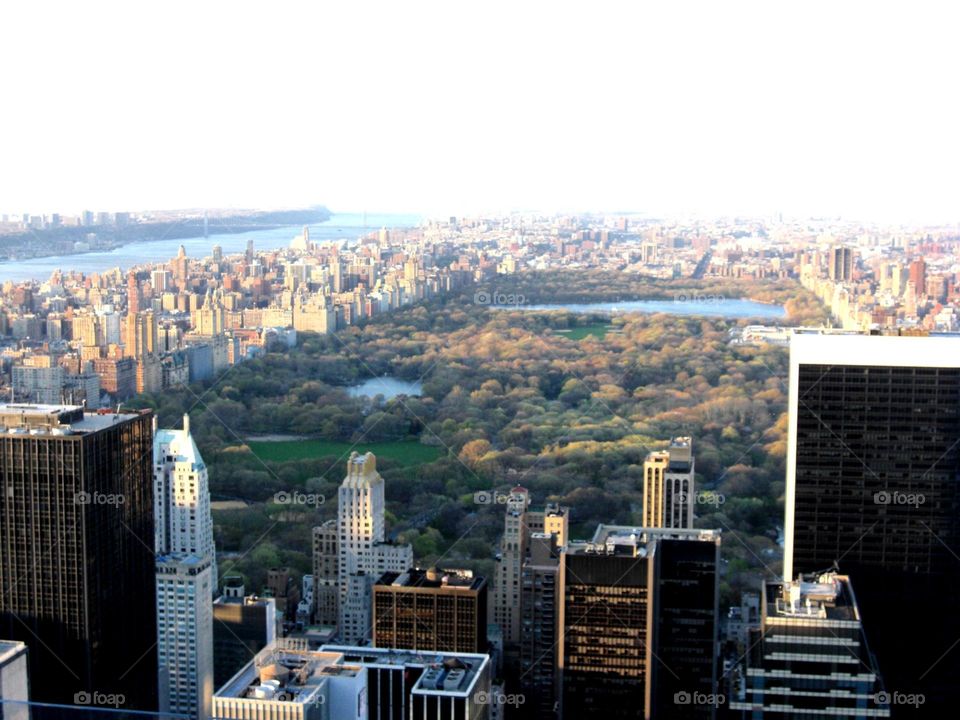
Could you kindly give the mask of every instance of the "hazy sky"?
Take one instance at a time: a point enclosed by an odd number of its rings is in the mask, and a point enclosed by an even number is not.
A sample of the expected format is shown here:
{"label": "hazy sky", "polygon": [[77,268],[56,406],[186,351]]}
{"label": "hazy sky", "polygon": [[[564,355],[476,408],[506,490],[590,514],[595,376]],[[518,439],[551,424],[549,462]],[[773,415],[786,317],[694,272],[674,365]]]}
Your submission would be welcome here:
{"label": "hazy sky", "polygon": [[376,210],[450,214],[517,209],[729,213],[777,211],[912,221],[960,221],[960,101],[956,39],[958,13],[949,3],[761,2],[463,2],[182,2],[52,3],[18,0],[1,8],[0,210],[37,212],[215,206],[285,206],[321,202],[336,210]]}

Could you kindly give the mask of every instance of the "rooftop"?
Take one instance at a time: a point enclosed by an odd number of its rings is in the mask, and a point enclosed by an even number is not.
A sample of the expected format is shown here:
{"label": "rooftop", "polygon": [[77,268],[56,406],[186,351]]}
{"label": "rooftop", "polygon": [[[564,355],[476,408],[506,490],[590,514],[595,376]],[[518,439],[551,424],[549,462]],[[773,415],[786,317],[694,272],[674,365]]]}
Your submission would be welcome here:
{"label": "rooftop", "polygon": [[383,574],[376,584],[378,586],[383,586],[413,588],[436,588],[445,587],[466,589],[475,591],[481,589],[486,582],[485,578],[474,574],[471,570],[433,568],[426,570],[415,568],[402,573],[388,572]]}
{"label": "rooftop", "polygon": [[322,693],[325,678],[339,674],[358,674],[361,668],[342,665],[343,655],[339,653],[311,651],[295,643],[273,644],[258,653],[256,657],[214,694],[218,697],[223,697],[260,701],[264,700],[297,703],[323,702]]}
{"label": "rooftop", "polygon": [[27,652],[27,647],[25,643],[20,641],[12,641],[0,640],[0,666],[2,666],[16,657]]}
{"label": "rooftop", "polygon": [[478,679],[490,662],[489,656],[485,654],[463,653],[435,653],[385,648],[376,648],[330,645],[324,645],[320,651],[332,653],[343,653],[344,662],[373,666],[402,668],[408,666],[422,668],[426,670],[413,687],[413,692],[424,692],[462,696],[471,694]]}
{"label": "rooftop", "polygon": [[769,582],[766,586],[766,613],[768,619],[801,620],[817,619],[842,621],[846,620],[859,621],[859,612],[848,576],[839,575],[835,573],[826,573],[819,575],[802,576],[790,582],[780,581]]}
{"label": "rooftop", "polygon": [[570,544],[567,549],[567,553],[580,554],[595,554],[641,556],[646,556],[648,543],[659,540],[686,540],[719,543],[721,534],[718,530],[696,529],[649,528],[629,526],[620,526],[599,524],[591,541],[578,541]]}
{"label": "rooftop", "polygon": [[48,434],[58,436],[96,432],[138,417],[142,413],[136,412],[121,413],[109,410],[102,410],[95,412],[86,412],[82,406],[70,405],[6,403],[0,405],[0,432],[14,435],[19,434],[41,435]]}

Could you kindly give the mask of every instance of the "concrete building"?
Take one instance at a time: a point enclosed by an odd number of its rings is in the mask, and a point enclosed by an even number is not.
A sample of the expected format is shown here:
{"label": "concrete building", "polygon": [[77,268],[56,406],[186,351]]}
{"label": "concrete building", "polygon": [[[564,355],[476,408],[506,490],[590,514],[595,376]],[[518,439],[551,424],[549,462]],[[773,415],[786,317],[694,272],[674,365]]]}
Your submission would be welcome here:
{"label": "concrete building", "polygon": [[19,641],[13,642],[0,640],[0,720],[30,720],[30,708],[26,703],[30,701],[28,658],[28,649],[25,643]]}
{"label": "concrete building", "polygon": [[531,510],[529,493],[525,488],[518,486],[512,489],[506,499],[505,523],[495,576],[493,621],[500,626],[504,645],[504,663],[507,670],[513,673],[518,668],[520,659],[521,627],[521,577],[524,563],[530,552],[530,536],[535,533],[553,534],[556,538],[558,547],[562,547],[567,543],[569,510],[551,503],[542,510]]}
{"label": "concrete building", "polygon": [[460,653],[435,653],[425,656],[414,652],[327,644],[319,650],[309,650],[304,640],[286,639],[277,641],[263,650],[217,692],[214,698],[214,716],[219,720],[254,720],[259,717],[277,720],[406,720],[410,718],[457,718],[463,720],[488,720],[490,704],[490,664],[488,655]]}
{"label": "concrete building", "polygon": [[224,592],[213,604],[214,687],[219,688],[248,663],[260,650],[276,641],[278,620],[275,599],[244,594],[244,587],[239,578],[226,578]]}
{"label": "concrete building", "polygon": [[45,404],[57,404],[63,401],[63,388],[66,374],[63,368],[57,365],[46,367],[38,367],[17,365],[12,367],[12,382],[14,398],[22,401]]}
{"label": "concrete building", "polygon": [[336,626],[338,621],[339,607],[339,559],[338,524],[337,520],[330,520],[313,529],[313,567],[314,589],[314,621],[321,626]]}
{"label": "concrete building", "polygon": [[376,458],[371,452],[361,455],[355,452],[348,459],[346,476],[338,491],[338,575],[339,597],[338,636],[342,642],[353,644],[367,641],[371,638],[372,592],[373,583],[386,572],[404,572],[413,566],[413,554],[411,546],[385,542],[384,514],[385,510],[384,483],[376,468]]}
{"label": "concrete building", "polygon": [[386,572],[373,586],[373,646],[378,647],[414,649],[424,651],[486,653],[487,597],[487,580],[466,570],[432,568],[428,570],[411,569],[402,573]]}
{"label": "concrete building", "polygon": [[[559,610],[558,581],[561,548],[557,545],[557,535],[552,533],[531,533],[529,540],[529,553],[521,569],[520,625],[520,670],[518,686],[520,691],[528,701],[523,706],[531,718],[555,718],[559,684],[557,651]],[[507,692],[512,693],[515,688],[507,686]]]}
{"label": "concrete building", "polygon": [[672,440],[668,450],[650,453],[645,460],[643,470],[643,526],[651,528],[692,528],[694,516],[693,508],[696,500],[695,475],[695,466],[692,450],[692,440],[688,437],[679,437]]}
{"label": "concrete building", "polygon": [[182,430],[156,430],[154,438],[154,472],[158,674],[161,711],[188,715],[201,719],[210,717],[214,687],[213,622],[212,598],[217,587],[217,572],[209,494],[207,469],[190,433],[189,416],[184,414]]}
{"label": "concrete building", "polygon": [[828,573],[794,580],[765,582],[762,589],[761,609],[762,615],[759,637],[751,639],[737,695],[731,699],[730,710],[752,719],[822,717],[861,719],[891,717],[891,711],[875,661],[868,648],[853,587],[847,576]]}

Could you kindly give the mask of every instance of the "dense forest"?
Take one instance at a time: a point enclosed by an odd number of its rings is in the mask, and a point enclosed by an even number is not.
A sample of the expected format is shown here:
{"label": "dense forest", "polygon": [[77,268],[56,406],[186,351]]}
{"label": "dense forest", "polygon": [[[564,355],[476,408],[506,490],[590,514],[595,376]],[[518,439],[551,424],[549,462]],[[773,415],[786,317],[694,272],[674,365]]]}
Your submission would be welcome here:
{"label": "dense forest", "polygon": [[[259,588],[267,568],[284,563],[301,572],[310,572],[310,527],[336,514],[336,489],[345,474],[346,454],[277,461],[251,451],[250,435],[282,433],[347,442],[364,451],[378,442],[414,439],[441,451],[437,460],[417,464],[378,456],[378,466],[386,481],[390,536],[412,543],[419,562],[467,566],[491,576],[503,519],[503,506],[476,504],[473,493],[524,485],[538,505],[552,500],[571,507],[571,537],[587,538],[598,522],[640,524],[643,459],[650,450],[664,448],[672,436],[692,436],[700,497],[697,525],[723,530],[723,602],[755,575],[779,570],[778,527],[782,521],[786,437],[787,353],[782,347],[731,344],[737,328],[750,321],[640,314],[608,316],[491,308],[474,302],[475,287],[326,335],[302,334],[295,349],[274,348],[262,357],[231,368],[212,384],[139,397],[136,404],[157,409],[162,426],[178,425],[181,413],[191,412],[193,432],[209,467],[214,499],[241,499],[248,507],[214,512],[221,572],[246,574],[249,588]],[[580,270],[575,273],[498,277],[492,291],[524,295],[529,303],[667,297],[682,291],[787,303],[790,324],[821,324],[827,317],[817,301],[791,281],[658,282]],[[386,375],[423,383],[420,397],[352,398],[345,388],[365,378]],[[291,506],[273,503],[275,492],[298,492],[325,496],[327,503]]]}

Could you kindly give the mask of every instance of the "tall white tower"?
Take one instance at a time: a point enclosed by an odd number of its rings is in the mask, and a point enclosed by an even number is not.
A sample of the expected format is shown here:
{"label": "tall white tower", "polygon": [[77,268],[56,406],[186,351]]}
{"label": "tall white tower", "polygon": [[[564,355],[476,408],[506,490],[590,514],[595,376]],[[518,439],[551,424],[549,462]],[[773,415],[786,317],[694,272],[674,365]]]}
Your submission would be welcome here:
{"label": "tall white tower", "polygon": [[209,718],[212,712],[213,678],[213,619],[212,600],[217,587],[217,572],[209,494],[207,469],[190,433],[189,416],[185,415],[182,430],[154,430],[154,466],[156,581],[160,706],[161,712],[188,714],[199,719]]}
{"label": "tall white tower", "polygon": [[400,546],[385,542],[384,517],[385,506],[384,481],[376,470],[376,458],[371,452],[363,455],[353,452],[347,464],[347,475],[339,489],[338,504],[339,563],[338,568],[339,590],[339,611],[338,634],[341,642],[348,644],[359,644],[369,639],[371,632],[372,585],[385,572],[404,572],[412,567],[413,557],[411,545]]}

